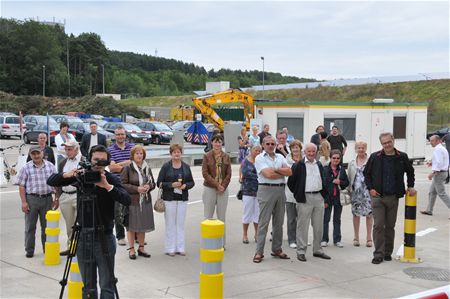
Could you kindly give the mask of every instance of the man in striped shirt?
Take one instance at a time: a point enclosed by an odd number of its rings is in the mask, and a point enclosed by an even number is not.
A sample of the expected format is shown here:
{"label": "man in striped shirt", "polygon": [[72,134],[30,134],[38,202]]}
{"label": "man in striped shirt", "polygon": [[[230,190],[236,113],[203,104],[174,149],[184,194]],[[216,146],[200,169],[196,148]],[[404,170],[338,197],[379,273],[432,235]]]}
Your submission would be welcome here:
{"label": "man in striped shirt", "polygon": [[15,184],[19,186],[19,192],[22,204],[22,210],[25,214],[25,249],[27,258],[33,257],[35,249],[35,235],[38,216],[41,224],[41,240],[44,251],[46,238],[45,232],[46,226],[46,214],[49,210],[58,208],[59,204],[58,200],[53,201],[52,193],[54,193],[54,188],[46,184],[47,180],[52,174],[56,173],[56,169],[53,164],[43,159],[44,154],[39,146],[32,146],[29,151],[32,160],[26,163],[24,167],[20,171]]}
{"label": "man in striped shirt", "polygon": [[[126,133],[125,129],[121,126],[117,126],[115,130],[115,144],[111,145],[108,149],[111,156],[111,162],[108,169],[120,179],[120,174],[123,168],[131,163],[130,156],[131,150],[134,145],[126,142]],[[124,228],[120,223],[119,219],[120,203],[116,202],[115,205],[115,222],[116,236],[119,245],[123,246],[127,244],[125,238],[125,232]]]}

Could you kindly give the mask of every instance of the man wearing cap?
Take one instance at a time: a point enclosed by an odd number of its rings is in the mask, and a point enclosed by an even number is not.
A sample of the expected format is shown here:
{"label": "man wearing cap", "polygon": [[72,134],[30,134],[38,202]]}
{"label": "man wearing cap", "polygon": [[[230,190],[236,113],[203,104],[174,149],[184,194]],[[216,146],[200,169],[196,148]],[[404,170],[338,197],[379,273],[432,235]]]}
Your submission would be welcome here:
{"label": "man wearing cap", "polygon": [[[48,161],[55,165],[55,158],[54,153],[52,148],[47,145],[47,134],[43,133],[40,133],[38,136],[38,144],[40,148],[44,155],[44,157],[43,158]],[[27,158],[27,162],[31,161],[31,155],[29,154]]]}
{"label": "man wearing cap", "polygon": [[52,193],[54,193],[54,188],[47,185],[47,180],[52,174],[56,173],[56,169],[54,165],[48,161],[43,159],[44,155],[39,146],[32,146],[29,151],[32,160],[28,162],[21,169],[19,173],[15,184],[19,186],[19,192],[22,204],[22,210],[25,214],[25,249],[27,258],[33,257],[35,249],[35,235],[38,216],[41,224],[41,240],[44,251],[46,238],[45,232],[46,224],[46,214],[49,210],[58,208],[58,200],[53,201]]}
{"label": "man wearing cap", "polygon": [[[60,209],[66,224],[66,229],[68,240],[67,245],[70,246],[70,239],[72,235],[73,227],[76,219],[77,211],[77,188],[71,185],[67,185],[69,186],[56,187],[56,197],[59,201],[60,205]],[[79,150],[79,146],[77,142],[73,140],[68,140],[64,145],[65,153],[67,157],[62,160],[58,165],[58,173],[62,174],[78,168],[79,163],[82,157],[78,154]],[[60,253],[61,256],[66,256],[69,252],[69,250],[65,250]]]}
{"label": "man wearing cap", "polygon": [[83,135],[80,148],[81,152],[81,154],[85,157],[87,157],[91,147],[95,146],[96,145],[102,145],[106,147],[106,137],[102,134],[97,132],[97,123],[91,120],[90,125],[90,132]]}

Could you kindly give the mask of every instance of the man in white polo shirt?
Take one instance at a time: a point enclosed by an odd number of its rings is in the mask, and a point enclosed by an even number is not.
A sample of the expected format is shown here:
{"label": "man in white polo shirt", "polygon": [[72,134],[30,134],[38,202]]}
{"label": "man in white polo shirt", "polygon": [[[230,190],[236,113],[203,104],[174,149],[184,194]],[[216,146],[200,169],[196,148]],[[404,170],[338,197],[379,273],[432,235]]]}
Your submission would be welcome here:
{"label": "man in white polo shirt", "polygon": [[429,192],[429,198],[427,210],[421,211],[422,214],[431,216],[433,212],[434,204],[435,206],[436,197],[439,196],[449,209],[450,207],[450,197],[446,192],[444,184],[448,174],[449,162],[449,156],[447,151],[442,145],[440,137],[438,135],[434,135],[429,138],[431,144],[434,149],[431,162],[432,172],[428,175],[428,179],[432,181]]}
{"label": "man in white polo shirt", "polygon": [[264,247],[269,223],[272,215],[272,256],[282,259],[290,259],[282,250],[282,246],[283,226],[285,210],[285,176],[289,176],[293,173],[287,163],[286,159],[280,154],[275,153],[276,143],[274,137],[269,135],[263,139],[263,144],[264,151],[255,158],[255,166],[258,176],[258,188],[257,197],[260,209],[258,233],[257,234],[257,244],[256,253],[252,261],[259,264],[264,256]]}

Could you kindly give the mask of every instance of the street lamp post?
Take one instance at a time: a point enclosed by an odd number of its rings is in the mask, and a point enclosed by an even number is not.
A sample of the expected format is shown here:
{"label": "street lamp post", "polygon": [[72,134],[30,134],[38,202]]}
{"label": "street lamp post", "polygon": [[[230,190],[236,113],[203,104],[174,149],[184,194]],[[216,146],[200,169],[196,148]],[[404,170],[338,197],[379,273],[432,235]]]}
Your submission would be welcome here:
{"label": "street lamp post", "polygon": [[104,73],[104,66],[102,63],[101,67],[102,65],[102,90],[104,96],[105,93],[105,88]]}
{"label": "street lamp post", "polygon": [[264,58],[265,57],[261,56],[262,64],[262,70],[263,68],[262,75],[262,80],[263,86],[262,99],[264,100],[265,83],[264,78],[265,73],[264,70]]}
{"label": "street lamp post", "polygon": [[43,65],[43,84],[42,82],[43,86],[43,97],[45,97],[45,65]]}

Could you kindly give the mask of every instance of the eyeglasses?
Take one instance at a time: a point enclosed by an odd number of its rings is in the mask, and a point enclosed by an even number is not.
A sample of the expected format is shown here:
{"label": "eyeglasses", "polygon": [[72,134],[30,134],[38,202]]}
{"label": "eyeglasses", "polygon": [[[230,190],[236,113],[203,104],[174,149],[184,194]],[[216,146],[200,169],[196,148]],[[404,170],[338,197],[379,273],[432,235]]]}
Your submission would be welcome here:
{"label": "eyeglasses", "polygon": [[340,160],[340,157],[332,157],[333,160]]}
{"label": "eyeglasses", "polygon": [[115,136],[125,136],[127,134],[115,134]]}
{"label": "eyeglasses", "polygon": [[265,145],[271,146],[275,146],[275,143],[265,143]]}

